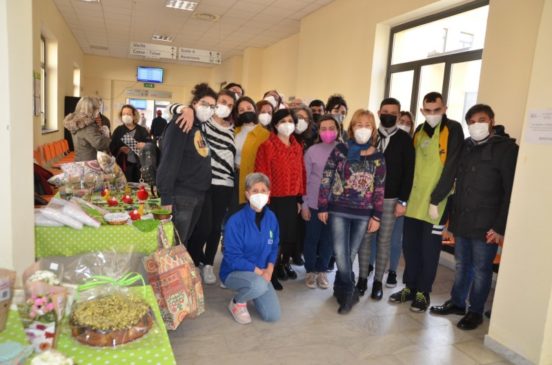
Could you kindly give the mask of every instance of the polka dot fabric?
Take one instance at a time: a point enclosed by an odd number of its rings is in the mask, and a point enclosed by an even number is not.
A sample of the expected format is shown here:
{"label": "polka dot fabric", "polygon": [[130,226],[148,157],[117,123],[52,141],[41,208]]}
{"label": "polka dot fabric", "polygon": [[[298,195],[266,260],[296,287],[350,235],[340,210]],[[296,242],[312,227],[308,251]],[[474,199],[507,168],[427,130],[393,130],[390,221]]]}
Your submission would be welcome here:
{"label": "polka dot fabric", "polygon": [[[68,318],[65,319],[62,327],[62,331],[58,340],[57,349],[80,365],[88,365],[92,364],[107,365],[123,364],[128,365],[175,365],[176,363],[164,323],[161,317],[154,294],[150,286],[146,286],[146,299],[153,309],[155,318],[155,323],[151,330],[143,337],[127,344],[112,348],[88,346],[81,344],[72,337],[70,328],[68,324]],[[140,287],[134,287],[130,289],[138,294],[142,292]]]}
{"label": "polka dot fabric", "polygon": [[[42,258],[52,256],[73,256],[85,253],[114,249],[118,252],[133,252],[146,254],[150,254],[157,249],[157,229],[145,233],[130,225],[123,225],[119,226],[111,225],[103,225],[97,229],[89,227],[85,227],[81,230],[77,230],[67,227],[35,227],[35,238],[36,258]],[[163,226],[169,242],[173,242],[173,229],[172,222]]]}
{"label": "polka dot fabric", "polygon": [[18,311],[14,309],[10,310],[8,319],[5,330],[0,333],[0,343],[8,341],[13,341],[18,342],[24,345],[28,345],[28,343]]}

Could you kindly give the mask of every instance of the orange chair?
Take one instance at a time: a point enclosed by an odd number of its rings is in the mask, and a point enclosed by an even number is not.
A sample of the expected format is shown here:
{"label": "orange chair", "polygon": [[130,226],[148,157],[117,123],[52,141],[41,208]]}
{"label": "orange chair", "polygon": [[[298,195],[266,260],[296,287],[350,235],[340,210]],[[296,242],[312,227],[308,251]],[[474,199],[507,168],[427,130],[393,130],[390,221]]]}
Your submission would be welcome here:
{"label": "orange chair", "polygon": [[34,150],[33,151],[33,157],[37,164],[42,166],[43,164],[44,166],[44,161],[42,155],[42,151],[40,147],[38,147]]}
{"label": "orange chair", "polygon": [[63,150],[62,146],[61,141],[56,141],[54,142],[53,142],[55,154],[55,158],[59,158],[63,156]]}

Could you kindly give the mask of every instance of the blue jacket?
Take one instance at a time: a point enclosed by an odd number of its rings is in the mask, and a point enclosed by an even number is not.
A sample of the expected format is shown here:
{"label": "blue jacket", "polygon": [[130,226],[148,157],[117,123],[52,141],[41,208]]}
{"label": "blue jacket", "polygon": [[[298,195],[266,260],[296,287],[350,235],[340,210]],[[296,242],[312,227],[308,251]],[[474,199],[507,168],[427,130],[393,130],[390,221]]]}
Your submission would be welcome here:
{"label": "blue jacket", "polygon": [[256,266],[261,269],[265,269],[269,263],[275,264],[278,251],[279,239],[279,228],[277,219],[273,212],[267,207],[264,208],[264,215],[260,223],[261,229],[259,230],[255,222],[255,212],[247,203],[243,208],[230,217],[225,227],[224,236],[224,249],[220,272],[221,281],[224,282],[230,273],[236,271],[254,271]]}

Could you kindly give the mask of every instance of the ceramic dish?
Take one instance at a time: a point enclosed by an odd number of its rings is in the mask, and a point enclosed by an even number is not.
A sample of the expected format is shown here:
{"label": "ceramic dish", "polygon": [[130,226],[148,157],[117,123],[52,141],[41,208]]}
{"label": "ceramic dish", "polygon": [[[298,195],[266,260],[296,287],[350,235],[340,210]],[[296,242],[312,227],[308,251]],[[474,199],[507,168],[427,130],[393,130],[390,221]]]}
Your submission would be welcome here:
{"label": "ceramic dish", "polygon": [[130,218],[130,216],[126,213],[109,213],[105,215],[104,214],[104,219],[108,224],[115,225],[119,225],[126,224]]}

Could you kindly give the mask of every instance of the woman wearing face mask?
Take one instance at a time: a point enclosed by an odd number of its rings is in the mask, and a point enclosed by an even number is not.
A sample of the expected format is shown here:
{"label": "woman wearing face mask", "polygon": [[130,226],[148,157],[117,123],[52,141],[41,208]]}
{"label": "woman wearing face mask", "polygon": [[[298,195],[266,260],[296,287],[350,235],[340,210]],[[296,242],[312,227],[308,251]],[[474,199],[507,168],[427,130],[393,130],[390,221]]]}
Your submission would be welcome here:
{"label": "woman wearing face mask", "polygon": [[414,125],[412,116],[410,112],[406,111],[401,111],[400,113],[400,117],[397,123],[398,128],[399,128],[406,132],[412,137],[414,133]]}
{"label": "woman wearing face mask", "polygon": [[215,111],[212,117],[203,124],[205,137],[211,151],[211,160],[212,176],[211,185],[206,194],[199,220],[188,242],[188,249],[196,266],[200,267],[204,284],[213,284],[217,281],[213,271],[213,266],[221,234],[221,224],[230,204],[234,186],[234,166],[235,150],[233,125],[225,119],[229,117],[234,104],[234,95],[231,91],[222,89],[218,94]]}
{"label": "woman wearing face mask", "polygon": [[270,195],[270,181],[267,176],[260,173],[250,173],[245,179],[245,194],[249,203],[229,218],[225,227],[224,243],[225,243],[220,272],[220,278],[226,287],[236,292],[228,305],[228,309],[236,321],[241,324],[247,324],[251,322],[251,318],[247,308],[247,302],[252,300],[262,320],[273,322],[280,318],[280,307],[278,298],[270,281],[278,252],[279,242],[279,231],[278,222],[273,212],[266,206]]}
{"label": "woman wearing face mask", "polygon": [[270,206],[275,213],[280,226],[281,260],[276,267],[276,275],[273,275],[273,286],[278,290],[282,288],[277,279],[286,280],[287,278],[296,279],[297,275],[290,265],[290,259],[297,251],[297,217],[305,190],[305,171],[302,148],[293,135],[296,124],[290,109],[279,109],[272,118],[272,125],[274,132],[270,135],[269,139],[260,146],[257,155],[255,165],[255,171],[263,173],[268,176],[272,183],[272,194]]}
{"label": "woman wearing face mask", "polygon": [[282,98],[278,92],[279,91],[273,90],[268,90],[263,96],[263,100],[270,102],[274,109],[274,111],[276,111],[283,108],[287,108],[286,107],[283,102]]}
{"label": "woman wearing face mask", "polygon": [[235,162],[235,173],[236,179],[235,183],[237,195],[233,208],[238,205],[246,202],[243,182],[248,174],[254,171],[255,165],[255,160],[259,146],[269,138],[270,132],[264,127],[257,123],[257,112],[254,101],[250,98],[245,96],[239,99],[236,103],[233,112],[235,123],[235,145],[236,149]]}
{"label": "woman wearing face mask", "polygon": [[338,314],[347,314],[359,299],[359,294],[354,285],[354,274],[352,268],[353,259],[352,254],[358,252],[365,232],[373,232],[378,231],[383,208],[386,167],[383,154],[374,147],[377,137],[374,115],[368,110],[359,109],[354,114],[348,129],[349,141],[345,144],[338,144],[331,153],[324,169],[318,199],[318,218],[324,223],[329,225],[338,269],[334,284],[334,294],[339,304]]}
{"label": "woman wearing face mask", "polygon": [[258,113],[258,122],[268,130],[270,131],[270,127],[272,119],[272,115],[274,114],[274,108],[271,103],[264,99],[257,102],[256,106]]}
{"label": "woman wearing face mask", "polygon": [[71,133],[74,144],[75,152],[75,162],[81,161],[96,160],[97,156],[97,151],[105,151],[109,149],[110,139],[101,132],[100,127],[96,124],[95,119],[99,114],[100,101],[94,97],[82,97],[76,105],[75,112],[67,115],[64,120],[64,126]]}
{"label": "woman wearing face mask", "polygon": [[182,133],[175,121],[180,115],[174,115],[164,132],[161,161],[157,173],[157,183],[162,205],[166,208],[173,211],[173,221],[182,243],[187,243],[192,232],[200,216],[206,191],[209,189],[212,180],[210,148],[202,131],[206,122],[212,117],[216,108],[217,94],[206,84],[202,83],[195,86],[192,92],[193,97],[190,104],[194,112],[194,123],[190,132]]}
{"label": "woman wearing face mask", "polygon": [[302,104],[293,110],[297,123],[295,131],[295,135],[298,141],[302,146],[304,151],[313,145],[318,136],[317,132],[317,128],[313,120],[312,112],[306,105]]}
{"label": "woman wearing face mask", "polygon": [[344,127],[344,122],[348,112],[348,107],[344,97],[338,94],[334,94],[329,97],[326,105],[326,109],[328,113],[334,116],[334,117],[342,127],[342,137],[346,142],[348,135]]}
{"label": "woman wearing face mask", "polygon": [[145,143],[151,141],[149,137],[149,133],[146,128],[138,124],[140,115],[135,107],[131,105],[124,105],[119,112],[119,116],[123,124],[118,126],[113,133],[110,148],[111,154],[117,157],[117,162],[121,167],[125,174],[127,181],[134,182],[138,182],[141,178],[139,155],[140,151],[145,145]]}
{"label": "woman wearing face mask", "polygon": [[330,259],[333,253],[329,227],[319,220],[318,215],[318,199],[321,180],[323,171],[329,156],[336,145],[340,131],[340,124],[330,115],[322,115],[320,123],[318,143],[310,147],[306,152],[304,156],[307,183],[306,188],[306,194],[303,198],[303,202],[301,215],[306,224],[306,229],[304,241],[304,252],[306,276],[305,281],[306,286],[312,289],[318,287],[322,289],[327,289],[329,285],[326,273]]}

